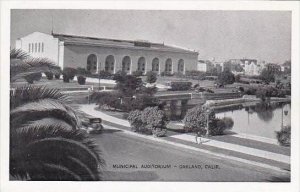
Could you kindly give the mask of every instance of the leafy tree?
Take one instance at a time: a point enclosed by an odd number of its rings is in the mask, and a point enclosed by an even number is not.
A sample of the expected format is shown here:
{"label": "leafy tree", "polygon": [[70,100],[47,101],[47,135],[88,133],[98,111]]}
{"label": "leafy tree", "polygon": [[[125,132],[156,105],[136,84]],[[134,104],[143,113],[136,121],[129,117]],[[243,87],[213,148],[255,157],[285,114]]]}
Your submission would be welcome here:
{"label": "leafy tree", "polygon": [[136,93],[142,86],[142,81],[141,79],[131,75],[126,75],[126,76],[116,79],[117,85],[116,84],[116,89],[125,97],[131,97],[136,94]]}
{"label": "leafy tree", "polygon": [[274,72],[267,69],[263,69],[260,75],[260,77],[264,82],[268,84],[268,83],[276,81],[275,80],[275,76]]}
{"label": "leafy tree", "polygon": [[143,71],[138,71],[140,70],[136,71],[133,71],[132,74],[134,76],[139,77],[143,75]]}
{"label": "leafy tree", "polygon": [[218,82],[223,85],[229,84],[233,84],[235,82],[235,78],[234,74],[229,71],[226,70],[219,74],[218,78]]}
{"label": "leafy tree", "polygon": [[147,76],[146,81],[148,83],[155,83],[157,79],[157,73],[150,71],[146,73],[146,78]]}
{"label": "leafy tree", "polygon": [[209,127],[213,126],[212,125],[212,123],[215,118],[215,113],[206,107],[207,106],[200,105],[197,106],[189,110],[188,111],[185,116],[183,120],[185,130],[188,131],[198,132],[202,132],[207,129],[207,120],[210,120],[209,121]]}

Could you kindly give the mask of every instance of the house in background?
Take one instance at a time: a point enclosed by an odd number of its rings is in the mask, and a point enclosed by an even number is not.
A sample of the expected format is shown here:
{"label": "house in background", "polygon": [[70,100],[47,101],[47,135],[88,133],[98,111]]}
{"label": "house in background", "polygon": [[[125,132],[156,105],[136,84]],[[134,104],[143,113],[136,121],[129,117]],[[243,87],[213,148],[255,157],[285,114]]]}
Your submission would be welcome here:
{"label": "house in background", "polygon": [[197,70],[198,52],[173,46],[166,45],[163,43],[154,43],[146,41],[142,41],[122,40],[80,36],[61,34],[47,34],[39,32],[35,32],[21,38],[16,41],[16,48],[27,52],[33,57],[45,57],[50,59],[56,63],[62,68],[66,67],[79,68],[77,67],[85,68],[92,73],[97,73],[102,70],[112,73],[115,73],[121,70],[129,74],[135,71],[141,71],[145,73],[148,71],[153,71],[159,73],[164,72],[171,73],[175,73],[175,72],[184,74],[188,70]]}

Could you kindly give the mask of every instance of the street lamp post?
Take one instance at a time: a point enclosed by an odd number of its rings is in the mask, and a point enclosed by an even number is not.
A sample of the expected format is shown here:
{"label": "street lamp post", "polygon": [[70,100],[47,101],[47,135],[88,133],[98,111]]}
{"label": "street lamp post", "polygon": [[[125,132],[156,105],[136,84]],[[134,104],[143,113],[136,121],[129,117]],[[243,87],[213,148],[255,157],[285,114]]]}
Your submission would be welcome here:
{"label": "street lamp post", "polygon": [[99,63],[98,76],[98,86],[99,88],[98,88],[100,92],[100,79],[101,79],[100,74],[100,69],[101,63]]}

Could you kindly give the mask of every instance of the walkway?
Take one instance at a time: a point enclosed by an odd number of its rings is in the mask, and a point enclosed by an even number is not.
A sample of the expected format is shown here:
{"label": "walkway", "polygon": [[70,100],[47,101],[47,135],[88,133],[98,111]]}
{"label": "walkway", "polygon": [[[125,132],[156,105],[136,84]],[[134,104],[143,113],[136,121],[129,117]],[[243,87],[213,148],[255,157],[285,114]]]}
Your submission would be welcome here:
{"label": "walkway", "polygon": [[[210,137],[201,144],[195,144],[195,136],[191,134],[173,133],[166,137],[160,138],[154,138],[159,142],[167,143],[181,147],[198,151],[215,155],[220,157],[234,160],[246,163],[263,167],[267,168],[266,167],[277,170],[285,169],[289,170],[290,166],[290,152],[289,148],[283,147],[277,145],[271,144],[249,139],[250,138],[246,139],[242,137],[223,136],[219,137]],[[96,104],[92,104],[90,105],[80,105],[81,110],[89,115],[96,117],[100,117],[104,120],[104,124],[107,124],[111,127],[116,127],[122,129],[131,134],[136,134],[140,136],[144,137],[148,139],[155,139],[152,137],[143,135],[127,131],[130,130],[130,125],[128,121],[111,116],[104,113],[100,111],[95,110]]]}

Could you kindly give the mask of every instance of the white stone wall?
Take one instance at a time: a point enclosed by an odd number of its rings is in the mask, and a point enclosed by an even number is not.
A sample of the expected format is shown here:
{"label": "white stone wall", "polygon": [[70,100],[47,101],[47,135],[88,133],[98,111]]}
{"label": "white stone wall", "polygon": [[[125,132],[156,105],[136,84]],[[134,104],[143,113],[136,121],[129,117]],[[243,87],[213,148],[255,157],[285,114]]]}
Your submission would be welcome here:
{"label": "white stone wall", "polygon": [[90,54],[95,54],[97,57],[97,61],[98,69],[103,70],[105,69],[105,61],[107,56],[113,55],[115,60],[115,72],[116,72],[122,69],[122,61],[125,56],[129,56],[131,60],[131,72],[136,71],[138,66],[138,59],[141,57],[145,57],[145,72],[152,70],[152,61],[155,57],[159,59],[160,72],[165,71],[165,63],[168,58],[172,58],[172,73],[177,72],[179,59],[183,59],[184,61],[185,71],[190,70],[197,70],[197,54],[190,54],[169,52],[146,50],[136,50],[125,48],[113,48],[94,46],[70,45],[64,44],[64,67],[71,67],[75,68],[80,67],[86,68],[87,63],[87,59]]}
{"label": "white stone wall", "polygon": [[[58,48],[59,42],[57,38],[53,38],[53,36],[48,34],[37,32],[35,32],[21,38],[16,41],[16,49],[21,49],[26,52],[32,57],[47,58],[53,61],[58,64],[59,62],[59,57]],[[29,50],[29,44],[34,45],[32,51],[32,47],[31,45],[31,50]],[[37,50],[35,50],[35,44],[37,44]],[[40,45],[40,49],[38,49],[38,45]],[[43,51],[42,48],[42,43],[43,45]]]}

